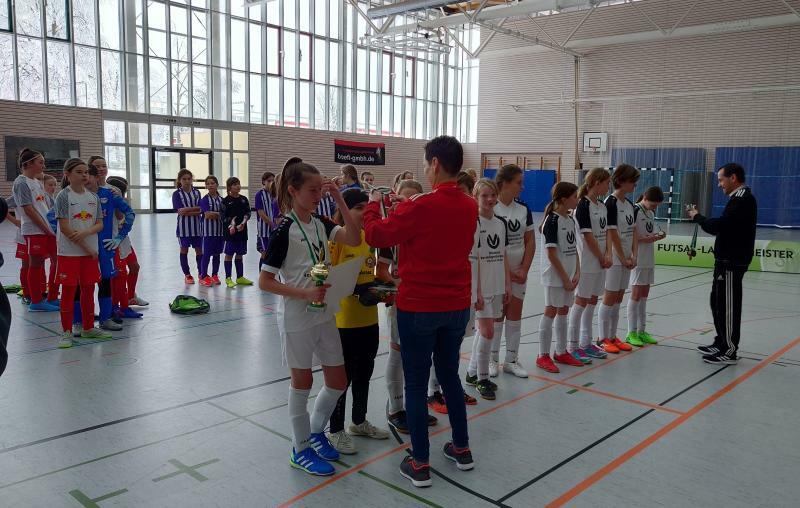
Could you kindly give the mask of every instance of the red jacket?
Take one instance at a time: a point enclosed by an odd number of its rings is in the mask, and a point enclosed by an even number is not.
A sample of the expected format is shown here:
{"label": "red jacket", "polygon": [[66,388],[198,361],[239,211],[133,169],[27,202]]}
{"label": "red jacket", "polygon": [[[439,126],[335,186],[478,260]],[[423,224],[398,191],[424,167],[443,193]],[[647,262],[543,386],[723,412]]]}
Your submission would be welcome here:
{"label": "red jacket", "polygon": [[395,211],[387,218],[381,218],[378,202],[370,202],[364,211],[363,218],[366,241],[371,247],[382,248],[399,245],[399,277],[401,281],[397,298],[398,309],[410,312],[443,312],[469,309],[471,301],[471,267],[468,257],[473,245],[478,213],[477,202],[462,192],[453,181],[439,185],[431,192],[414,196],[411,200],[399,204]]}

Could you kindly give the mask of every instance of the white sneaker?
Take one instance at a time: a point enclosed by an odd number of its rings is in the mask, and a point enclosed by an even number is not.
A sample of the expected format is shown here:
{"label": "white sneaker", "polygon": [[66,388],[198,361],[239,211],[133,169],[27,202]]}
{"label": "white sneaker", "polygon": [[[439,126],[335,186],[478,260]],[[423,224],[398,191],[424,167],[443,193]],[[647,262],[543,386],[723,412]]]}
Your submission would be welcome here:
{"label": "white sneaker", "polygon": [[73,345],[73,335],[71,331],[63,331],[61,337],[61,338],[58,344],[58,348],[71,348]]}
{"label": "white sneaker", "polygon": [[108,319],[100,323],[100,328],[105,330],[114,331],[119,331],[123,330],[123,326],[115,322],[111,319]]}
{"label": "white sneaker", "polygon": [[80,337],[83,330],[82,325],[81,323],[73,323],[72,328],[72,333],[73,337]]}
{"label": "white sneaker", "polygon": [[381,440],[389,438],[389,432],[374,426],[366,419],[363,423],[358,425],[352,424],[350,425],[349,430],[350,434],[357,436],[367,437],[369,438]]}
{"label": "white sneaker", "polygon": [[489,365],[489,373],[490,377],[497,377],[499,372],[498,371],[498,364],[495,360],[490,360]]}
{"label": "white sneaker", "polygon": [[503,368],[504,372],[512,374],[517,377],[524,378],[528,378],[528,373],[519,362],[517,359],[516,361],[512,362],[505,362]]}
{"label": "white sneaker", "polygon": [[350,435],[345,431],[343,430],[338,432],[328,434],[328,438],[331,444],[340,454],[351,455],[358,453]]}
{"label": "white sneaker", "polygon": [[129,306],[130,306],[142,307],[149,306],[149,302],[141,298],[142,297],[135,296],[135,297],[130,299],[129,302]]}

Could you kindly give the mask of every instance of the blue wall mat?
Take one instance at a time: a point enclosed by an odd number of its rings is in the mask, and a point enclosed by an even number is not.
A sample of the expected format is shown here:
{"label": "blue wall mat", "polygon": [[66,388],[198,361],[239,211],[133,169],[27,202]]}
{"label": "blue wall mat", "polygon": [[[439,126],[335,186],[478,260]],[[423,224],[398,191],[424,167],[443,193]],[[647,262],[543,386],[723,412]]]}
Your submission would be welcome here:
{"label": "blue wall mat", "polygon": [[[556,179],[556,170],[525,170],[523,180],[523,189],[520,200],[527,204],[530,210],[534,212],[542,212],[550,201],[551,197],[551,191]],[[483,172],[485,178],[494,179],[498,169],[492,169],[486,168]]]}

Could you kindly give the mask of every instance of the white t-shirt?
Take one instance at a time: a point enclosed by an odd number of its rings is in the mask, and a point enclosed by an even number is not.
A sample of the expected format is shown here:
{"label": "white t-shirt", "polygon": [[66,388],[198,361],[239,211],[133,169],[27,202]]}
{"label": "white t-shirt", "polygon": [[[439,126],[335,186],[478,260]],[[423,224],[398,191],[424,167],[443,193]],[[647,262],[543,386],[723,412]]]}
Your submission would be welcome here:
{"label": "white t-shirt", "polygon": [[[626,198],[621,202],[613,195],[606,197],[605,205],[607,209],[608,224],[607,229],[616,229],[619,235],[623,251],[627,257],[630,257],[632,250],[633,235],[635,230],[636,214],[637,207],[635,207],[631,201]],[[613,253],[612,256],[614,265],[622,265],[621,261],[618,257],[617,252],[612,249]]]}
{"label": "white t-shirt", "polygon": [[[68,187],[59,192],[55,200],[55,214],[57,219],[69,219],[70,226],[73,230],[82,231],[91,228],[102,216],[100,201],[97,195],[87,190],[80,194]],[[57,237],[57,255],[71,257],[88,255],[81,247],[67,238],[62,231],[59,223]],[[84,237],[85,244],[91,248],[97,249],[98,245],[97,233]]]}
{"label": "white t-shirt", "polygon": [[[640,203],[636,205],[636,234],[639,239],[657,234],[660,230],[655,221],[654,213],[645,209]],[[654,243],[639,243],[637,255],[637,266],[641,268],[654,268]]]}
{"label": "white t-shirt", "polygon": [[[12,194],[10,198],[6,199],[7,205],[9,209],[14,209],[15,217],[20,220],[20,209],[16,206],[16,202]],[[25,245],[26,243],[22,235],[20,227],[15,227],[15,239],[16,243],[21,245]]]}
{"label": "white t-shirt", "polygon": [[485,298],[505,294],[505,259],[507,244],[507,226],[505,220],[495,215],[490,220],[479,216],[473,247],[470,256],[472,271],[472,285],[473,301],[477,301],[478,274],[480,274],[481,295]]}
{"label": "white t-shirt", "polygon": [[[286,216],[278,228],[271,233],[266,259],[262,270],[280,276],[282,282],[289,286],[301,288],[312,288],[315,284],[308,275],[314,263],[311,259],[306,239],[311,243],[315,257],[327,262],[331,261],[328,241],[333,241],[337,233],[341,228],[328,219],[313,215],[310,223],[297,222],[290,216]],[[334,319],[334,315],[328,308],[320,312],[306,312],[308,300],[286,297],[282,297],[279,304],[278,315],[279,329],[283,332],[299,332]]]}
{"label": "white t-shirt", "polygon": [[535,230],[531,213],[527,205],[518,200],[514,200],[508,206],[498,201],[494,208],[495,215],[505,220],[507,225],[507,233],[508,241],[507,254],[511,271],[520,267],[525,252],[524,237],[526,232]]}
{"label": "white t-shirt", "polygon": [[41,184],[38,180],[29,178],[24,175],[19,175],[14,181],[12,187],[12,196],[16,204],[17,217],[21,222],[21,231],[22,235],[46,235],[48,232],[41,230],[39,226],[31,220],[24,211],[23,207],[27,205],[32,205],[42,218],[45,223],[47,223],[47,214],[49,210],[46,194]]}
{"label": "white t-shirt", "polygon": [[[556,248],[558,258],[570,279],[576,274],[578,258],[575,220],[570,216],[562,216],[552,211],[545,221],[542,230],[544,248]],[[545,250],[541,255],[541,285],[552,287],[563,287],[563,281],[549,260],[548,254]]]}
{"label": "white t-shirt", "polygon": [[604,253],[606,249],[607,225],[607,210],[605,204],[599,200],[595,203],[591,201],[588,197],[583,197],[579,202],[574,212],[574,216],[577,223],[578,233],[578,249],[582,273],[600,273],[603,269],[598,258],[589,249],[584,238],[584,233],[591,233],[597,242],[601,253]]}

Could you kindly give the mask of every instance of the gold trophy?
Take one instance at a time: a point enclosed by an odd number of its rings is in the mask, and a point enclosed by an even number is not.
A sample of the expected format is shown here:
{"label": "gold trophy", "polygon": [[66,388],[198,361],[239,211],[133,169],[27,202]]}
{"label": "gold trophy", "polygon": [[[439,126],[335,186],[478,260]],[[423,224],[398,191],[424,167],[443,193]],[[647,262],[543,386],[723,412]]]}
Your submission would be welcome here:
{"label": "gold trophy", "polygon": [[[313,266],[309,273],[310,278],[312,279],[317,287],[323,286],[329,275],[329,269],[326,263],[320,261]],[[307,306],[307,310],[310,312],[323,312],[326,307],[326,303],[321,301],[312,301]]]}

